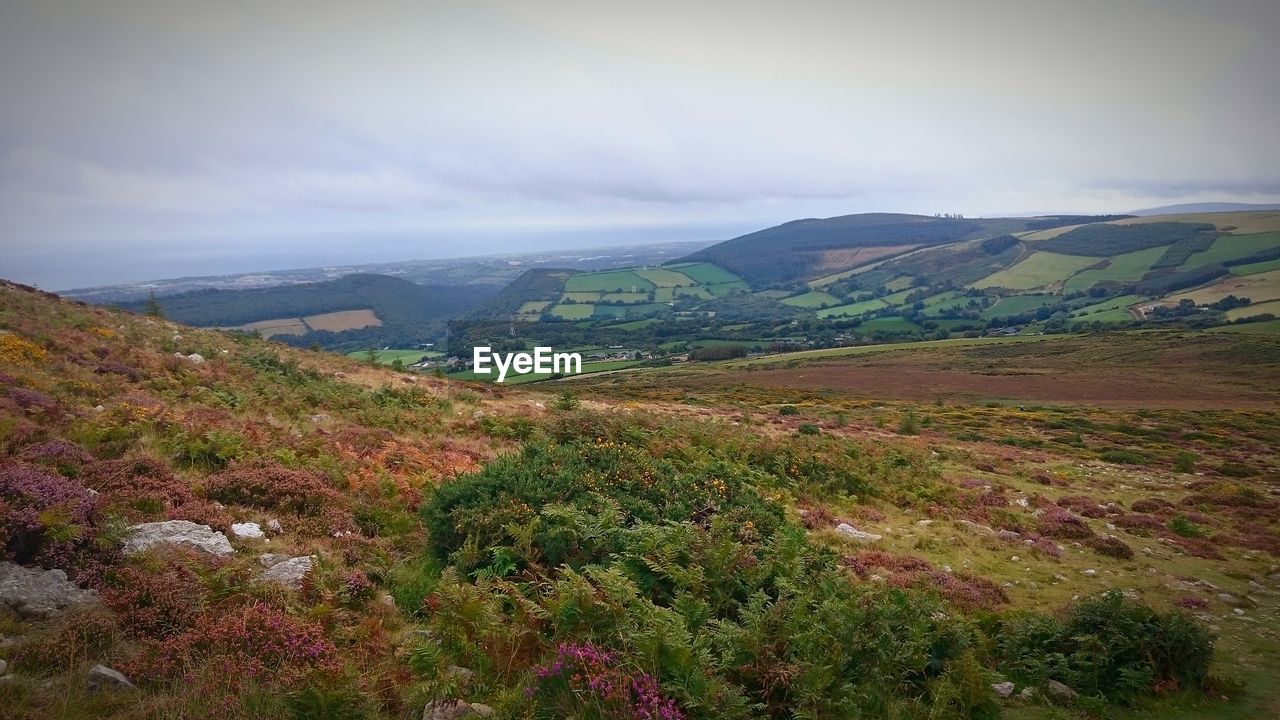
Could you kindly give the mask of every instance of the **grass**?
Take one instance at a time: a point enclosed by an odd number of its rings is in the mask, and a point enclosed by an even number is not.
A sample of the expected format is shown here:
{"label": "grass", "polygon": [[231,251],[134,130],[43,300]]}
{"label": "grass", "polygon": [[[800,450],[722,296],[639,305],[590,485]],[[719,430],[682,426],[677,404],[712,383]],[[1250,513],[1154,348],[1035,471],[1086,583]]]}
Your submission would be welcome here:
{"label": "grass", "polygon": [[998,287],[1013,290],[1028,290],[1046,287],[1062,282],[1074,274],[1098,262],[1100,258],[1092,257],[1068,255],[1043,251],[1034,253],[1017,264],[988,276],[974,283],[973,287],[984,288],[993,288]]}
{"label": "grass", "polygon": [[687,275],[669,268],[645,267],[635,269],[634,272],[639,276],[651,282],[659,288],[693,285],[697,282]]}
{"label": "grass", "polygon": [[865,301],[851,303],[817,311],[817,317],[821,319],[836,317],[855,317],[889,306],[883,299],[873,299]]}
{"label": "grass", "polygon": [[1133,319],[1127,309],[1136,304],[1147,300],[1146,296],[1132,295],[1124,295],[1111,298],[1104,301],[1083,307],[1073,313],[1073,318],[1090,321],[1118,322]]}
{"label": "grass", "polygon": [[551,305],[553,301],[545,300],[540,301],[528,301],[522,304],[518,311],[518,314],[539,314],[546,310]]}
{"label": "grass", "polygon": [[1228,269],[1235,275],[1246,275],[1265,272],[1280,269],[1280,258],[1273,260],[1265,261],[1243,265],[1234,266]]}
{"label": "grass", "polygon": [[[389,365],[398,360],[407,365],[419,362],[422,358],[438,358],[444,356],[442,352],[418,349],[387,349],[383,350],[374,350],[379,364]],[[368,351],[354,351],[346,354],[348,357],[364,361],[368,356]]]}
{"label": "grass", "polygon": [[781,303],[795,307],[808,308],[818,308],[837,305],[841,303],[841,299],[822,291],[811,291],[806,293],[781,300]]}
{"label": "grass", "polygon": [[1191,256],[1179,267],[1182,269],[1190,269],[1206,265],[1216,264],[1246,256],[1259,251],[1280,245],[1280,232],[1270,232],[1239,235],[1222,235],[1206,250]]}
{"label": "grass", "polygon": [[551,314],[557,317],[568,320],[580,320],[590,318],[594,312],[595,306],[589,303],[581,303],[577,304],[563,304],[557,305],[551,309]]}
{"label": "grass", "polygon": [[675,270],[700,284],[704,285],[741,282],[741,278],[730,272],[712,263],[699,262],[697,263],[686,263],[667,266],[670,270]]}
{"label": "grass", "polygon": [[1266,272],[1241,276],[1228,275],[1206,286],[1167,297],[1164,302],[1175,303],[1184,298],[1188,298],[1199,304],[1211,303],[1231,295],[1250,298],[1255,304],[1280,299],[1280,269]]}
{"label": "grass", "polygon": [[649,301],[649,294],[642,292],[612,292],[610,293],[602,293],[599,298],[599,302],[619,302],[625,304],[634,304],[645,303]]}
{"label": "grass", "polygon": [[1017,295],[1001,297],[993,304],[982,310],[979,315],[982,319],[987,320],[999,317],[1004,317],[1022,314],[1055,302],[1059,300],[1059,296],[1043,294],[1045,295]]}
{"label": "grass", "polygon": [[611,292],[615,291],[630,292],[646,292],[655,288],[655,284],[630,270],[615,270],[609,271],[577,274],[567,277],[564,283],[564,291],[569,292]]}
{"label": "grass", "polygon": [[1159,246],[1120,255],[1109,258],[1109,263],[1105,268],[1084,270],[1070,277],[1063,286],[1066,291],[1086,290],[1096,284],[1105,281],[1125,282],[1139,280],[1166,251],[1168,246]]}
{"label": "grass", "polygon": [[1235,325],[1221,326],[1209,329],[1209,332],[1215,332],[1239,334],[1280,334],[1280,319],[1275,320]]}
{"label": "grass", "polygon": [[[639,366],[644,361],[609,361],[607,362],[583,362],[581,374],[585,375]],[[549,380],[551,373],[530,373],[518,375],[509,372],[504,379],[503,385],[517,385]],[[451,374],[450,378],[462,380],[473,380],[489,382],[496,382],[496,371],[486,375],[478,375],[469,371],[461,373]]]}

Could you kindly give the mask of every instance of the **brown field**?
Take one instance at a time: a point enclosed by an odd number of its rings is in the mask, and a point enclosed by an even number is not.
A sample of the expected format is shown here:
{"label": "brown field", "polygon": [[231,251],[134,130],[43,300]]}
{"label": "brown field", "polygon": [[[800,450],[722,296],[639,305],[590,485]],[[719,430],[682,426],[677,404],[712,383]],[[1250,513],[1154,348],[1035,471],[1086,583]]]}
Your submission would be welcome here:
{"label": "brown field", "polygon": [[309,330],[300,318],[283,318],[255,322],[238,326],[226,327],[220,329],[239,330],[250,332],[257,332],[266,339],[276,335],[303,335]]}
{"label": "brown field", "polygon": [[313,315],[302,318],[303,322],[313,330],[325,330],[335,332],[383,325],[381,321],[372,310],[367,309],[361,310],[350,310]]}
{"label": "brown field", "polygon": [[1204,287],[1170,296],[1162,300],[1159,304],[1174,305],[1184,298],[1188,298],[1199,304],[1206,304],[1218,301],[1230,295],[1250,298],[1255,304],[1280,299],[1280,269],[1267,272],[1241,276],[1226,276],[1216,282]]}
{"label": "brown field", "polygon": [[265,338],[281,335],[300,336],[314,330],[323,330],[336,332],[374,326],[380,326],[382,322],[371,309],[362,309],[319,314],[298,318],[282,318],[259,321],[236,326],[222,327],[218,329],[256,332]]}
{"label": "brown field", "polygon": [[973,346],[915,347],[843,356],[790,359],[786,355],[734,369],[713,365],[656,371],[627,378],[626,386],[637,396],[666,398],[672,393],[690,393],[715,397],[741,395],[751,388],[793,390],[849,399],[992,401],[1088,405],[1102,407],[1202,409],[1280,407],[1280,338],[1264,335],[1236,336],[1205,333],[1130,333],[1075,337],[1045,337],[1040,341]]}
{"label": "brown field", "polygon": [[822,253],[822,262],[813,269],[821,277],[855,267],[882,258],[908,251],[914,248],[918,245],[899,245],[893,246],[850,248],[826,251]]}

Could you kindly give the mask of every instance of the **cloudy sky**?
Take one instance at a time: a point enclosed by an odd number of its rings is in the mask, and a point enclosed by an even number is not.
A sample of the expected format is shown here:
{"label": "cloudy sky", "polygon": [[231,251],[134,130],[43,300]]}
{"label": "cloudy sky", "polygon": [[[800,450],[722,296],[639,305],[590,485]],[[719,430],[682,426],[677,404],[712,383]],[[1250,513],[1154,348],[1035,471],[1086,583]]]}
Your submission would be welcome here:
{"label": "cloudy sky", "polygon": [[1270,0],[1108,0],[977,2],[688,2],[432,2],[160,2],[3,0],[0,20],[0,275],[53,289],[171,276],[565,247],[654,239],[718,239],[793,218],[870,211],[999,213],[1116,211],[1195,200],[1280,200],[1280,42],[1280,4]]}

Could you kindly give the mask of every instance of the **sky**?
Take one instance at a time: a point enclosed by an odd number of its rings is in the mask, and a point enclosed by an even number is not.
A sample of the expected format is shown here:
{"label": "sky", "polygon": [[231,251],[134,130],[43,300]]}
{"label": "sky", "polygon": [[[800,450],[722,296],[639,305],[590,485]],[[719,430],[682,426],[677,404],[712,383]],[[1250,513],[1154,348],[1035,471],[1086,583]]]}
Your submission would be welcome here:
{"label": "sky", "polygon": [[0,277],[57,289],[178,276],[618,244],[642,240],[718,240],[791,219],[879,211],[980,215],[1118,211],[1190,201],[1280,201],[1280,42],[1280,4],[1270,0],[951,1],[629,2],[378,2],[182,2],[4,0],[0,10]]}

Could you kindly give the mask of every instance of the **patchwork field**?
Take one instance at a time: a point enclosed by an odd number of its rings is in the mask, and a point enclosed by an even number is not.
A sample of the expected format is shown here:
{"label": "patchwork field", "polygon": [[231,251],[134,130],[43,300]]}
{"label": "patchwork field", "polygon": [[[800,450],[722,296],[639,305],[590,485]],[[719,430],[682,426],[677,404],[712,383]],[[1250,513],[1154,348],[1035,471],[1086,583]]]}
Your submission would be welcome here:
{"label": "patchwork field", "polygon": [[1058,283],[1076,273],[1099,262],[1100,258],[1083,256],[1069,255],[1043,251],[1037,251],[1013,266],[988,276],[974,283],[973,287],[984,288],[1004,288],[1012,290],[1028,290],[1046,287]]}
{"label": "patchwork field", "polygon": [[265,338],[281,335],[303,335],[313,330],[324,330],[336,332],[382,325],[381,321],[373,311],[364,309],[310,315],[300,318],[283,318],[259,321],[221,329],[241,330],[248,332],[256,332]]}

